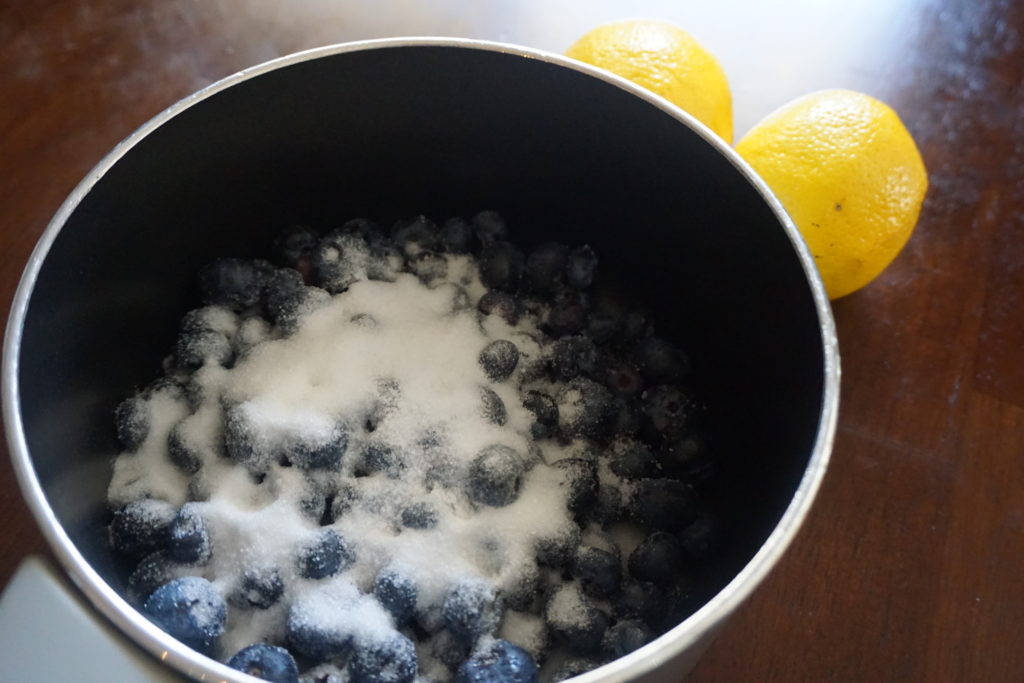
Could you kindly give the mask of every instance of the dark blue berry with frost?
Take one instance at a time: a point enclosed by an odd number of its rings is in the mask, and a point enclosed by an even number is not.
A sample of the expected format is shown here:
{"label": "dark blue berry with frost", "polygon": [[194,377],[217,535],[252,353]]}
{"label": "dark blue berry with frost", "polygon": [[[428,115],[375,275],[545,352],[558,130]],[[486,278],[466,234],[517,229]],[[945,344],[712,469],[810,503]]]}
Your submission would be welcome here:
{"label": "dark blue berry with frost", "polygon": [[262,679],[271,683],[298,683],[299,679],[298,667],[295,660],[289,652],[284,648],[263,643],[255,643],[244,648],[232,656],[227,662],[228,666],[254,677]]}
{"label": "dark blue berry with frost", "polygon": [[396,630],[385,635],[375,634],[372,638],[357,639],[354,643],[352,655],[348,665],[352,683],[412,683],[416,677],[417,669],[417,656],[415,647],[411,640]]}
{"label": "dark blue berry with frost", "polygon": [[584,289],[590,287],[593,281],[598,263],[597,255],[588,244],[574,249],[567,256],[565,272],[565,280],[568,285],[576,289]]}
{"label": "dark blue berry with frost", "polygon": [[286,450],[286,456],[290,462],[301,469],[310,470],[321,470],[336,471],[339,467],[348,447],[349,439],[349,431],[342,423],[336,423],[325,439],[310,440],[299,437],[294,439]]}
{"label": "dark blue berry with frost", "polygon": [[478,259],[481,280],[488,289],[510,292],[515,292],[519,287],[524,266],[523,254],[518,248],[507,242],[500,241],[489,244],[482,249]]}
{"label": "dark blue berry with frost", "polygon": [[470,464],[465,491],[470,499],[477,504],[495,507],[502,507],[510,504],[518,498],[525,469],[525,464],[521,455],[513,449],[504,445],[496,444],[483,448]]}
{"label": "dark blue berry with frost", "polygon": [[646,390],[642,395],[642,400],[644,413],[650,432],[667,440],[677,438],[690,426],[696,410],[694,405],[686,394],[676,386],[670,385],[659,385]]}
{"label": "dark blue berry with frost", "polygon": [[576,653],[591,653],[599,651],[606,631],[609,625],[608,615],[594,604],[591,599],[581,593],[579,587],[572,583],[567,583],[555,590],[548,600],[545,612],[545,618],[553,637],[569,650]]}
{"label": "dark blue berry with frost", "polygon": [[486,386],[481,386],[480,390],[481,400],[481,413],[486,420],[498,426],[503,426],[507,420],[507,411],[503,401],[494,390]]}
{"label": "dark blue berry with frost", "polygon": [[288,268],[299,270],[310,267],[309,261],[318,242],[319,237],[316,231],[309,226],[299,225],[291,225],[278,234],[273,243],[272,248],[275,259],[277,263]]}
{"label": "dark blue berry with frost", "polygon": [[610,410],[613,404],[610,392],[603,386],[587,378],[577,377],[566,384],[560,389],[556,398],[559,414],[559,426],[562,434],[568,438],[584,437],[593,439],[602,437],[607,431]]}
{"label": "dark blue berry with frost", "polygon": [[608,598],[614,595],[619,591],[622,575],[622,569],[621,560],[617,552],[612,552],[603,548],[588,546],[582,546],[577,549],[571,568],[572,575],[579,580],[582,591],[589,596],[600,599]]}
{"label": "dark blue berry with frost", "polygon": [[411,579],[392,568],[385,568],[379,572],[374,582],[372,590],[374,596],[383,608],[389,612],[398,624],[404,623],[413,617],[415,611],[417,599],[417,588]]}
{"label": "dark blue berry with frost", "polygon": [[370,476],[374,474],[381,473],[392,479],[398,479],[407,466],[400,451],[392,445],[376,440],[366,443],[362,449],[361,460],[355,471],[357,476]]}
{"label": "dark blue berry with frost", "polygon": [[191,565],[207,563],[211,554],[211,546],[209,533],[198,503],[185,503],[179,510],[168,531],[168,554],[173,561],[185,564]]}
{"label": "dark blue berry with frost", "polygon": [[231,365],[234,357],[234,351],[230,341],[225,335],[218,331],[207,329],[184,329],[178,336],[175,347],[174,358],[177,367],[187,370],[195,370],[208,363],[212,363],[227,367]]}
{"label": "dark blue berry with frost", "polygon": [[118,438],[125,450],[130,451],[135,451],[142,445],[149,433],[151,421],[148,403],[142,398],[135,396],[122,401],[115,410],[115,425]]}
{"label": "dark blue berry with frost", "polygon": [[170,431],[168,438],[168,451],[169,459],[180,469],[189,474],[195,474],[201,468],[201,459],[198,450],[191,446],[183,433],[181,422]]}
{"label": "dark blue berry with frost", "polygon": [[675,346],[663,338],[656,336],[650,336],[643,340],[636,349],[635,355],[641,371],[646,379],[653,384],[671,384],[679,381],[689,372],[689,359]]}
{"label": "dark blue berry with frost", "polygon": [[551,346],[548,361],[553,378],[560,381],[568,381],[582,375],[592,375],[596,370],[599,363],[599,357],[596,347],[590,339],[582,335],[570,335],[556,340]]}
{"label": "dark blue berry with frost", "polygon": [[332,529],[325,529],[314,540],[303,545],[298,549],[297,567],[302,577],[312,579],[322,579],[338,573],[348,568],[355,560],[355,554],[345,539],[337,532]]}
{"label": "dark blue berry with frost", "polygon": [[127,584],[129,598],[132,602],[140,605],[160,586],[176,578],[176,565],[168,556],[166,550],[159,550],[145,556],[138,564],[129,576]]}
{"label": "dark blue berry with frost", "polygon": [[531,656],[522,648],[505,640],[497,639],[480,646],[472,654],[459,668],[455,676],[456,683],[536,683],[539,679],[538,667]]}
{"label": "dark blue berry with frost", "polygon": [[275,268],[267,261],[235,258],[219,258],[203,267],[199,272],[198,281],[201,297],[204,304],[220,305],[239,312],[254,306],[259,303],[261,293],[267,277]]}
{"label": "dark blue berry with frost", "polygon": [[217,589],[205,578],[189,576],[172,580],[154,591],[144,603],[144,610],[153,622],[170,635],[197,651],[209,653],[224,630],[226,619],[226,604]]}
{"label": "dark blue berry with frost", "polygon": [[641,525],[647,528],[673,531],[681,529],[691,523],[696,515],[696,501],[692,488],[686,483],[672,479],[642,479],[637,482],[628,505],[631,517]]}
{"label": "dark blue berry with frost", "polygon": [[266,609],[276,604],[283,594],[284,590],[284,583],[278,570],[273,567],[263,566],[261,567],[251,567],[244,570],[235,589],[228,595],[228,601],[237,607],[257,609]]}
{"label": "dark blue berry with frost", "polygon": [[519,349],[512,341],[500,339],[489,343],[479,354],[478,361],[487,376],[491,381],[500,382],[510,377],[517,365],[520,357]]}
{"label": "dark blue berry with frost", "polygon": [[478,301],[477,308],[483,315],[497,315],[510,325],[517,325],[521,314],[519,303],[514,296],[506,292],[493,290],[484,294]]}
{"label": "dark blue berry with frost", "polygon": [[431,503],[419,502],[404,508],[401,514],[401,522],[404,527],[414,529],[431,529],[437,526],[439,519],[438,511]]}
{"label": "dark blue berry with frost", "polygon": [[525,265],[525,279],[527,287],[533,292],[542,293],[550,293],[555,291],[563,285],[569,249],[564,244],[549,242],[540,245],[528,255]]}
{"label": "dark blue berry with frost", "polygon": [[542,392],[535,390],[529,390],[523,400],[523,406],[534,415],[534,422],[531,426],[531,434],[534,439],[542,439],[556,435],[558,424],[558,408],[553,398]]}
{"label": "dark blue berry with frost", "polygon": [[438,233],[436,224],[425,216],[420,215],[411,218],[398,220],[392,227],[391,235],[394,245],[408,258],[414,257],[422,252],[435,250],[438,245]]}
{"label": "dark blue berry with frost", "polygon": [[667,595],[663,590],[653,583],[634,579],[624,581],[619,595],[615,603],[616,616],[621,619],[640,619],[653,629],[659,628],[666,615],[667,605]]}
{"label": "dark blue berry with frost", "polygon": [[646,444],[633,438],[625,437],[614,441],[610,448],[610,459],[609,466],[612,471],[621,478],[631,480],[658,476],[660,466],[653,450]]}
{"label": "dark blue berry with frost", "polygon": [[166,547],[168,530],[176,515],[175,507],[164,501],[153,499],[141,499],[129,503],[115,513],[109,527],[111,546],[121,555],[129,559],[138,559],[150,553]]}
{"label": "dark blue berry with frost", "polygon": [[651,641],[654,635],[649,627],[643,622],[637,619],[618,621],[605,634],[602,645],[602,649],[609,658],[616,659],[636,650]]}
{"label": "dark blue berry with frost", "polygon": [[453,634],[464,639],[473,640],[485,634],[491,633],[498,628],[504,613],[504,602],[500,594],[490,582],[479,578],[472,578],[460,581],[451,587],[445,597],[442,608],[442,613],[445,625]]}
{"label": "dark blue berry with frost", "polygon": [[628,568],[631,576],[640,581],[648,581],[664,589],[672,586],[682,575],[684,568],[683,552],[679,540],[672,534],[662,531],[655,531],[639,544],[630,555],[628,561]]}
{"label": "dark blue berry with frost", "polygon": [[453,217],[446,220],[441,227],[438,236],[438,241],[441,249],[446,252],[456,254],[461,254],[469,252],[472,246],[473,232],[468,222],[460,217]]}

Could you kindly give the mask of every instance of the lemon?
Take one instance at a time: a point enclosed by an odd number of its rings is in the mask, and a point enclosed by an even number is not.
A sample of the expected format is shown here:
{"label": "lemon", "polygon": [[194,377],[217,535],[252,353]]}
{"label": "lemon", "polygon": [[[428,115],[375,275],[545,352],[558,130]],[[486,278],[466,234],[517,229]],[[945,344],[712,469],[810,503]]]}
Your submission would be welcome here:
{"label": "lemon", "polygon": [[667,22],[651,20],[627,20],[600,26],[585,34],[567,50],[567,56],[610,71],[658,94],[692,115],[710,128],[727,142],[731,143],[733,134],[732,99],[725,73],[716,58],[685,31]]}
{"label": "lemon", "polygon": [[802,234],[817,265],[830,299],[840,298],[866,285],[889,265],[907,242],[916,224],[928,184],[926,170],[917,147],[896,113],[887,105],[867,95],[845,90],[830,90],[811,94],[788,103],[757,124],[736,146],[736,151],[757,171],[779,199]]}

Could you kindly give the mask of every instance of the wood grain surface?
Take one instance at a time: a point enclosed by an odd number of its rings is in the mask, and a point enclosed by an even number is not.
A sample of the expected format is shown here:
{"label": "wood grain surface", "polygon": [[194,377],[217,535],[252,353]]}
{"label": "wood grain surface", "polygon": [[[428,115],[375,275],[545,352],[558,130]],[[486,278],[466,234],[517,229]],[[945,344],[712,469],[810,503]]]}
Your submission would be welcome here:
{"label": "wood grain surface", "polygon": [[[300,49],[347,40],[396,35],[452,35],[502,40],[560,52],[595,24],[630,16],[660,16],[687,28],[720,57],[733,85],[738,135],[762,116],[792,97],[826,87],[848,87],[876,95],[896,108],[922,150],[932,183],[916,232],[898,260],[871,286],[834,304],[843,361],[842,405],[832,464],[806,526],[778,567],[724,631],[691,676],[692,681],[1024,681],[1024,219],[1024,3],[1011,0],[819,2],[583,2],[264,0],[53,0],[0,3],[0,298],[5,316],[26,259],[51,216],[78,181],[113,145],[162,109],[200,87],[248,66]],[[5,584],[24,555],[46,551],[5,457],[0,459],[0,585]]]}

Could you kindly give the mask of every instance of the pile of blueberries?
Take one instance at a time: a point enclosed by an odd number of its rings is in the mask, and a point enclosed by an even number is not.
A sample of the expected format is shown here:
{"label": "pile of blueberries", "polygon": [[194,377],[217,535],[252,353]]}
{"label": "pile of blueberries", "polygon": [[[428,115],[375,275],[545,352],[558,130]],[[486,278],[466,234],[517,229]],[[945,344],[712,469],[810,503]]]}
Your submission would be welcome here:
{"label": "pile of blueberries", "polygon": [[[714,465],[700,431],[703,408],[686,387],[690,369],[686,354],[656,333],[648,316],[596,291],[597,256],[591,249],[546,242],[526,253],[508,241],[505,221],[493,211],[483,211],[468,220],[453,217],[439,226],[422,216],[396,222],[388,236],[369,220],[355,219],[323,235],[305,226],[288,227],[273,244],[274,261],[221,258],[204,267],[197,278],[203,305],[229,308],[245,320],[259,318],[283,336],[295,331],[303,315],[360,279],[388,280],[408,271],[428,283],[445,272],[445,254],[474,254],[487,293],[477,302],[477,316],[498,315],[513,325],[527,313],[540,319],[542,355],[522,377],[547,380],[561,388],[556,395],[524,389],[523,404],[534,416],[532,438],[587,443],[591,452],[552,463],[562,474],[579,535],[537,546],[537,560],[544,573],[529,596],[500,595],[489,584],[461,583],[451,589],[443,605],[441,630],[429,630],[416,618],[415,589],[404,577],[380,574],[372,592],[400,628],[388,642],[324,648],[331,638],[296,620],[283,644],[253,643],[229,658],[228,665],[270,681],[332,682],[335,676],[314,673],[326,661],[343,666],[354,682],[410,683],[417,675],[416,642],[426,642],[459,682],[536,682],[540,665],[521,646],[493,637],[509,607],[544,617],[549,651],[562,653],[549,677],[561,681],[629,653],[680,622],[697,607],[690,579],[715,551],[719,535],[714,518],[700,507],[700,491],[713,475]],[[286,589],[277,571],[248,571],[227,600],[212,583],[182,568],[202,568],[214,549],[194,502],[177,507],[145,497],[115,511],[108,530],[112,546],[130,570],[127,594],[160,627],[193,649],[215,656],[228,609],[263,610],[277,603]],[[173,382],[188,397],[194,372],[209,362],[229,367],[247,350],[193,312],[186,315],[163,386]],[[516,493],[515,468],[504,467],[502,447],[491,447],[470,465],[466,493],[478,505],[505,506]],[[338,534],[327,528],[296,560],[298,575],[312,579],[332,576],[353,562],[352,551]],[[149,432],[149,419],[143,395],[124,400],[114,415],[118,436],[126,451],[138,449]],[[490,343],[478,360],[494,382],[509,378],[520,359],[516,345],[504,340]],[[615,543],[587,544],[587,530],[605,530],[620,523],[641,530],[644,540],[625,557]],[[299,467],[328,470],[344,450],[344,433],[334,444],[305,453]],[[172,430],[168,445],[169,458],[183,471],[194,475],[201,463]],[[232,438],[232,414],[226,411],[224,456],[240,462],[246,454],[244,433]],[[485,415],[502,424],[505,408],[496,394],[483,397]],[[566,620],[553,607],[560,599],[583,605],[582,613]],[[407,526],[431,525],[431,510],[409,508]],[[602,482],[597,469],[603,458],[622,486]],[[336,514],[344,514],[343,495],[331,506]],[[389,466],[384,453],[378,466]]]}

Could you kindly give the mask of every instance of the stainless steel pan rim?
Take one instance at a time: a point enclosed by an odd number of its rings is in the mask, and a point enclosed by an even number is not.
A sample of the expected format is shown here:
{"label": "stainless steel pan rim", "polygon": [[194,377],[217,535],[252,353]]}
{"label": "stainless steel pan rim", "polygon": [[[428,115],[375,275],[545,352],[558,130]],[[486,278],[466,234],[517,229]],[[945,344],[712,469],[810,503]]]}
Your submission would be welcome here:
{"label": "stainless steel pan rim", "polygon": [[24,271],[11,307],[4,343],[2,385],[4,425],[16,475],[26,501],[60,564],[93,605],[130,638],[168,665],[195,679],[251,682],[259,680],[192,651],[149,622],[112,589],[85,560],[65,532],[47,502],[30,457],[20,416],[18,361],[25,316],[41,265],[65,222],[98,180],[128,151],[158,127],[191,106],[231,86],[264,73],[296,63],[347,52],[420,46],[452,47],[504,53],[566,67],[610,83],[651,103],[691,128],[735,166],[773,211],[795,250],[811,290],[820,325],[824,361],[820,419],[812,454],[797,491],[774,530],[746,566],[712,599],[682,623],[643,648],[575,679],[581,683],[633,680],[667,662],[697,642],[730,615],[766,576],[791,543],[809,510],[826,472],[834,438],[838,411],[840,368],[836,332],[829,302],[812,257],[793,222],[766,184],[728,145],[703,124],[668,101],[618,76],[557,54],[511,44],[469,39],[429,37],[405,37],[352,42],[310,49],[248,68],[206,87],[162,111],[120,143],[89,172],[60,207],[37,244]]}

